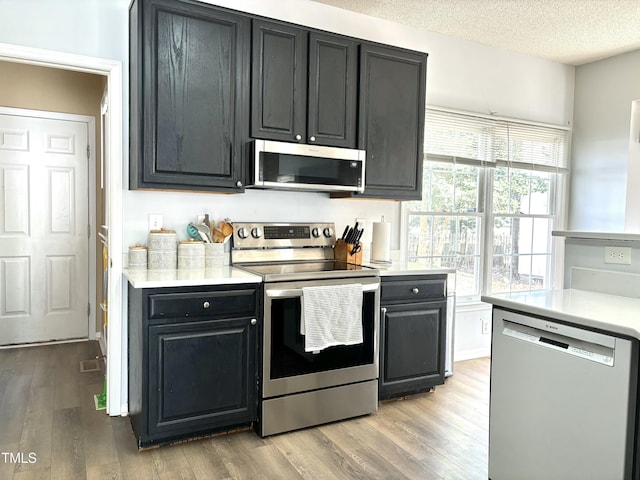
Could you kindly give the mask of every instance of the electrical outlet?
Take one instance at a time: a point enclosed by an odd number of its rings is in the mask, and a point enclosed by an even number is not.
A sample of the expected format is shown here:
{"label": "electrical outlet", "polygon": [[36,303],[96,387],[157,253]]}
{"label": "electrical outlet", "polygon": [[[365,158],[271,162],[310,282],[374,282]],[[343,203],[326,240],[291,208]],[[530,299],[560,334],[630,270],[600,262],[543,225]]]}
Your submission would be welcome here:
{"label": "electrical outlet", "polygon": [[617,247],[607,246],[605,248],[604,263],[609,264],[618,264],[631,265],[631,247]]}
{"label": "electrical outlet", "polygon": [[149,230],[158,230],[162,228],[163,224],[163,218],[162,214],[149,214]]}
{"label": "electrical outlet", "polygon": [[481,318],[482,329],[482,333],[483,335],[490,334],[491,328],[491,323],[490,319],[485,318]]}

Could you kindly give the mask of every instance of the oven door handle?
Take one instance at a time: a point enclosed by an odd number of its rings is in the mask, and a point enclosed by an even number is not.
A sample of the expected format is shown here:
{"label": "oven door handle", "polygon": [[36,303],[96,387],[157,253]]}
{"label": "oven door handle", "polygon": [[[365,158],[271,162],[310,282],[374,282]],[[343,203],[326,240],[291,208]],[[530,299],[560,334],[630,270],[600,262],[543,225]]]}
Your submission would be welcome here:
{"label": "oven door handle", "polygon": [[[274,298],[287,298],[302,297],[303,292],[302,289],[266,289],[265,292],[267,297]],[[368,292],[375,291],[379,289],[379,283],[374,283],[370,284],[366,284],[362,285],[363,292]]]}

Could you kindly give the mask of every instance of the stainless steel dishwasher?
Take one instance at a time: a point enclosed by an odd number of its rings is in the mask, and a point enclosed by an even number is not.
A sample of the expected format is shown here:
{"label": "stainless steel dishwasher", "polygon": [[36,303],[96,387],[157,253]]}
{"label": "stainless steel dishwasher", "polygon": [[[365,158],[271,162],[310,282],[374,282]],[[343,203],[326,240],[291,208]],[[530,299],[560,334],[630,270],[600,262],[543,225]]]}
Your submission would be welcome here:
{"label": "stainless steel dishwasher", "polygon": [[489,447],[489,480],[554,480],[589,479],[608,480],[632,478],[635,419],[637,364],[637,342],[591,331],[541,318],[536,318],[494,308],[491,368]]}

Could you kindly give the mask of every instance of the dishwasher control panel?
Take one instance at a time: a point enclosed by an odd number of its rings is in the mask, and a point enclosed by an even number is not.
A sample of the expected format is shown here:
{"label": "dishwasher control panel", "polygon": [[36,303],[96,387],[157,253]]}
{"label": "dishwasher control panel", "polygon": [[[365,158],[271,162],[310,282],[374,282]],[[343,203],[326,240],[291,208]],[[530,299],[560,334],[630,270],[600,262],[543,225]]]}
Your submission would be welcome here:
{"label": "dishwasher control panel", "polygon": [[590,342],[557,334],[532,327],[505,320],[502,333],[508,336],[555,350],[612,367],[614,364],[614,348],[609,347]]}

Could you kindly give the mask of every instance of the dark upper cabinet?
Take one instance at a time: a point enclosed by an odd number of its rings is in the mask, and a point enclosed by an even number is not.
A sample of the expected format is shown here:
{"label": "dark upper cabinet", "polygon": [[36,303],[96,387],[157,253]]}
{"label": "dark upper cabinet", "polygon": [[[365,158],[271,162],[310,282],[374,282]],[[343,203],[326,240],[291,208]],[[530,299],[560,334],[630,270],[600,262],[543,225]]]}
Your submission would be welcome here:
{"label": "dark upper cabinet", "polygon": [[367,150],[365,192],[354,196],[402,200],[419,199],[421,195],[427,54],[370,43],[336,34],[314,31],[304,27],[257,17],[191,0],[134,0],[130,8],[130,189],[143,188],[240,192],[251,167],[247,144],[251,137]]}
{"label": "dark upper cabinet", "polygon": [[426,84],[427,54],[376,45],[362,44],[360,56],[359,127],[358,148],[366,150],[366,168],[364,196],[404,200],[421,198]]}
{"label": "dark upper cabinet", "polygon": [[131,133],[130,188],[162,188],[212,190],[240,190],[243,172],[242,143],[248,136],[248,99],[250,18],[194,2],[170,0],[136,0],[130,7]]}
{"label": "dark upper cabinet", "polygon": [[293,142],[306,138],[306,109],[305,105],[307,94],[307,32],[302,29],[283,24],[254,20],[252,42],[252,72],[251,137]]}
{"label": "dark upper cabinet", "polygon": [[251,136],[257,138],[354,148],[356,143],[357,87],[358,44],[354,40],[335,35],[312,32],[286,24],[253,20],[252,65]]}
{"label": "dark upper cabinet", "polygon": [[339,147],[356,148],[357,106],[358,44],[353,40],[333,35],[311,32],[309,38],[308,131],[308,142]]}

